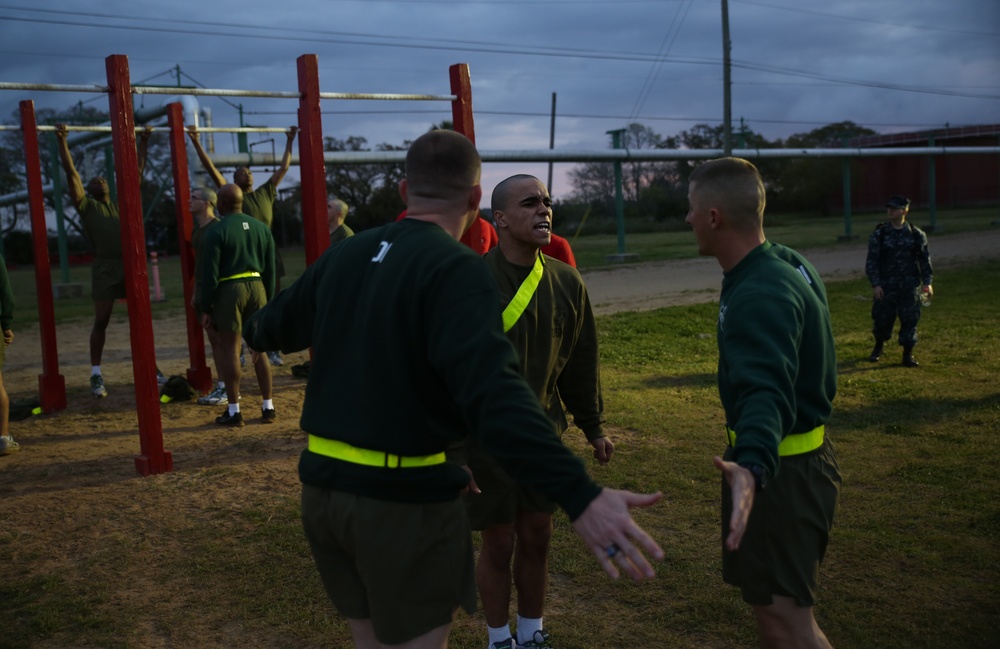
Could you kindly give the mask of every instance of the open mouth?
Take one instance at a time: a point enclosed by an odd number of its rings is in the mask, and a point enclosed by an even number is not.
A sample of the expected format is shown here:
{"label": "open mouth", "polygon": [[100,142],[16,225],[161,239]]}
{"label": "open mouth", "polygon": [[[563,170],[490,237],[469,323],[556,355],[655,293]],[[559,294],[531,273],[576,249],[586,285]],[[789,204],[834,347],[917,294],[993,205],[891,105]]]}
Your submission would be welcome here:
{"label": "open mouth", "polygon": [[537,231],[543,231],[541,232],[551,233],[551,227],[550,223],[546,222],[542,222],[535,225],[533,229]]}

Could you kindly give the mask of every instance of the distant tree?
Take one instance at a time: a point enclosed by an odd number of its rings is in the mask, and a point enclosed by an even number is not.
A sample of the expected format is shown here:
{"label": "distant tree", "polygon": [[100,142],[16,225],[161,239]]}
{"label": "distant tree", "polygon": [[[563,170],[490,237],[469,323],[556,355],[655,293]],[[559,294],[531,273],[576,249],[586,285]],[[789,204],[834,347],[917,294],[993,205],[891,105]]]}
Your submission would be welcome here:
{"label": "distant tree", "polygon": [[[404,164],[373,163],[356,165],[331,165],[327,172],[327,191],[347,202],[352,211],[349,221],[351,227],[361,230],[383,224],[394,219],[405,207],[398,195],[398,183],[404,178]],[[369,151],[366,137],[352,136],[344,140],[326,137],[324,147],[325,151],[347,151],[358,152]],[[407,145],[399,146],[384,143],[376,146],[375,151],[406,151]]]}
{"label": "distant tree", "polygon": [[[610,218],[614,213],[614,163],[593,162],[580,164],[569,171],[569,179],[573,189],[570,200],[594,206],[595,216]],[[633,161],[622,163],[622,192],[629,211],[643,211],[642,196],[646,190],[659,180],[675,177],[676,171],[674,163],[668,162]],[[664,148],[669,143],[663,137],[647,126],[637,123],[631,123],[625,128],[620,140],[621,148],[633,150]]]}
{"label": "distant tree", "polygon": [[[826,158],[801,158],[786,160],[776,182],[774,203],[776,208],[785,210],[814,211],[826,216],[833,212],[834,198],[842,186],[843,164],[842,159]],[[808,132],[790,136],[785,143],[786,148],[839,148],[846,145],[849,138],[864,135],[874,135],[876,132],[849,121],[826,125]],[[861,165],[856,161],[851,161],[850,166],[852,181],[857,180]]]}

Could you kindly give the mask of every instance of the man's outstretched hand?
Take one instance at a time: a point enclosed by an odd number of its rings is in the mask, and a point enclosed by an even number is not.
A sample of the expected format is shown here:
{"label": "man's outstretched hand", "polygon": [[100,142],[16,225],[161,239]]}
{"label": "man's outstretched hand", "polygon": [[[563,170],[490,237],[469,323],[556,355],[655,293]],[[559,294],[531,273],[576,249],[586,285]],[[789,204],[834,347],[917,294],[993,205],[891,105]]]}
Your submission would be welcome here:
{"label": "man's outstretched hand", "polygon": [[634,507],[648,507],[662,499],[662,493],[642,494],[605,488],[573,523],[574,528],[595,555],[604,570],[613,578],[619,578],[619,568],[635,581],[653,578],[656,572],[645,555],[657,561],[663,559],[664,553],[657,543],[631,517],[629,510]]}

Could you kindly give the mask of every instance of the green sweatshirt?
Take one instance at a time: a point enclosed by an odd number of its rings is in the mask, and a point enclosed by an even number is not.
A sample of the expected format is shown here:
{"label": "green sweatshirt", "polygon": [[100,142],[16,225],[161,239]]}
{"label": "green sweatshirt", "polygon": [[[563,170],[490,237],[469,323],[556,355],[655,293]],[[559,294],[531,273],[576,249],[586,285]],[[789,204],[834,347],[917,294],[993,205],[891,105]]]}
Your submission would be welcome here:
{"label": "green sweatshirt", "polygon": [[765,241],[723,276],[717,335],[719,349],[718,386],[727,424],[737,432],[733,461],[763,465],[773,477],[778,472],[778,445],[786,435],[807,432],[828,422],[836,389],[837,373],[835,350],[825,287],[811,264],[792,249]]}
{"label": "green sweatshirt", "polygon": [[[586,289],[578,272],[569,265],[549,257],[543,257],[545,266],[538,286],[528,306],[507,334],[519,357],[521,372],[560,434],[568,427],[563,402],[574,417],[574,422],[590,440],[602,437],[603,410],[596,322]],[[500,312],[505,309],[533,268],[510,263],[497,246],[483,257],[496,280],[500,295]]]}
{"label": "green sweatshirt", "polygon": [[[221,281],[262,281],[269,301],[273,296],[276,278],[274,241],[270,231],[266,226],[245,214],[232,213],[208,227],[204,234],[200,267],[198,271],[201,277],[201,307],[203,312],[211,313],[216,290]],[[260,273],[260,278],[246,278],[238,280],[225,280],[227,278],[249,272]]]}
{"label": "green sweatshirt", "polygon": [[[313,359],[300,423],[305,432],[367,449],[412,456],[439,453],[473,431],[482,447],[510,472],[559,503],[575,519],[601,490],[588,476],[581,462],[560,442],[534,395],[519,373],[517,357],[502,330],[496,289],[482,260],[435,224],[406,219],[356,235],[330,247],[301,277],[247,322],[243,333],[250,347],[291,352],[312,347]],[[441,502],[455,499],[468,481],[467,473],[451,462],[424,468],[384,469],[343,462],[304,450],[298,467],[302,483],[388,500],[406,502]]]}

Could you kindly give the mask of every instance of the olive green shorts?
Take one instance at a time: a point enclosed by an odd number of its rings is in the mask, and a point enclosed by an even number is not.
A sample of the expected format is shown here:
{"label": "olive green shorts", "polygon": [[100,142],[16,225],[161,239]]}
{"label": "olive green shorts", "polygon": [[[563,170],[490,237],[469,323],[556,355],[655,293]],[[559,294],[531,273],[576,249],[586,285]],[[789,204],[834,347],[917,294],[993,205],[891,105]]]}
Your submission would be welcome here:
{"label": "olive green shorts", "polygon": [[97,301],[106,301],[126,298],[126,293],[124,271],[124,262],[120,259],[104,259],[96,258],[92,263],[92,300]]}
{"label": "olive green shorts", "polygon": [[267,300],[263,283],[259,280],[245,281],[235,280],[221,282],[216,290],[212,313],[212,320],[216,331],[242,332],[243,322],[266,304]]}
{"label": "olive green shorts", "polygon": [[[835,510],[838,502],[841,477],[833,447],[828,439],[819,449],[808,453],[780,458],[780,468],[777,475],[770,479],[765,490],[756,494],[747,527],[739,549],[734,553],[723,548],[723,577],[725,582],[741,588],[743,600],[748,604],[765,606],[772,604],[774,595],[793,598],[799,606],[815,606],[819,568],[827,547]],[[732,504],[730,488],[723,478],[722,495],[722,539],[727,537]],[[732,448],[726,450],[726,460],[731,454]]]}
{"label": "olive green shorts", "polygon": [[476,610],[476,593],[471,536],[462,505],[457,499],[448,502],[420,504],[385,501],[303,484],[302,501],[302,522],[324,587],[339,613],[349,619],[371,620],[376,638],[383,644],[401,644],[451,622],[456,609],[461,606],[470,614]]}
{"label": "olive green shorts", "polygon": [[481,492],[477,494],[469,492],[463,495],[463,500],[472,529],[479,531],[498,525],[513,524],[518,511],[553,514],[559,505],[531,487],[519,484],[493,460],[466,446],[468,465]]}

